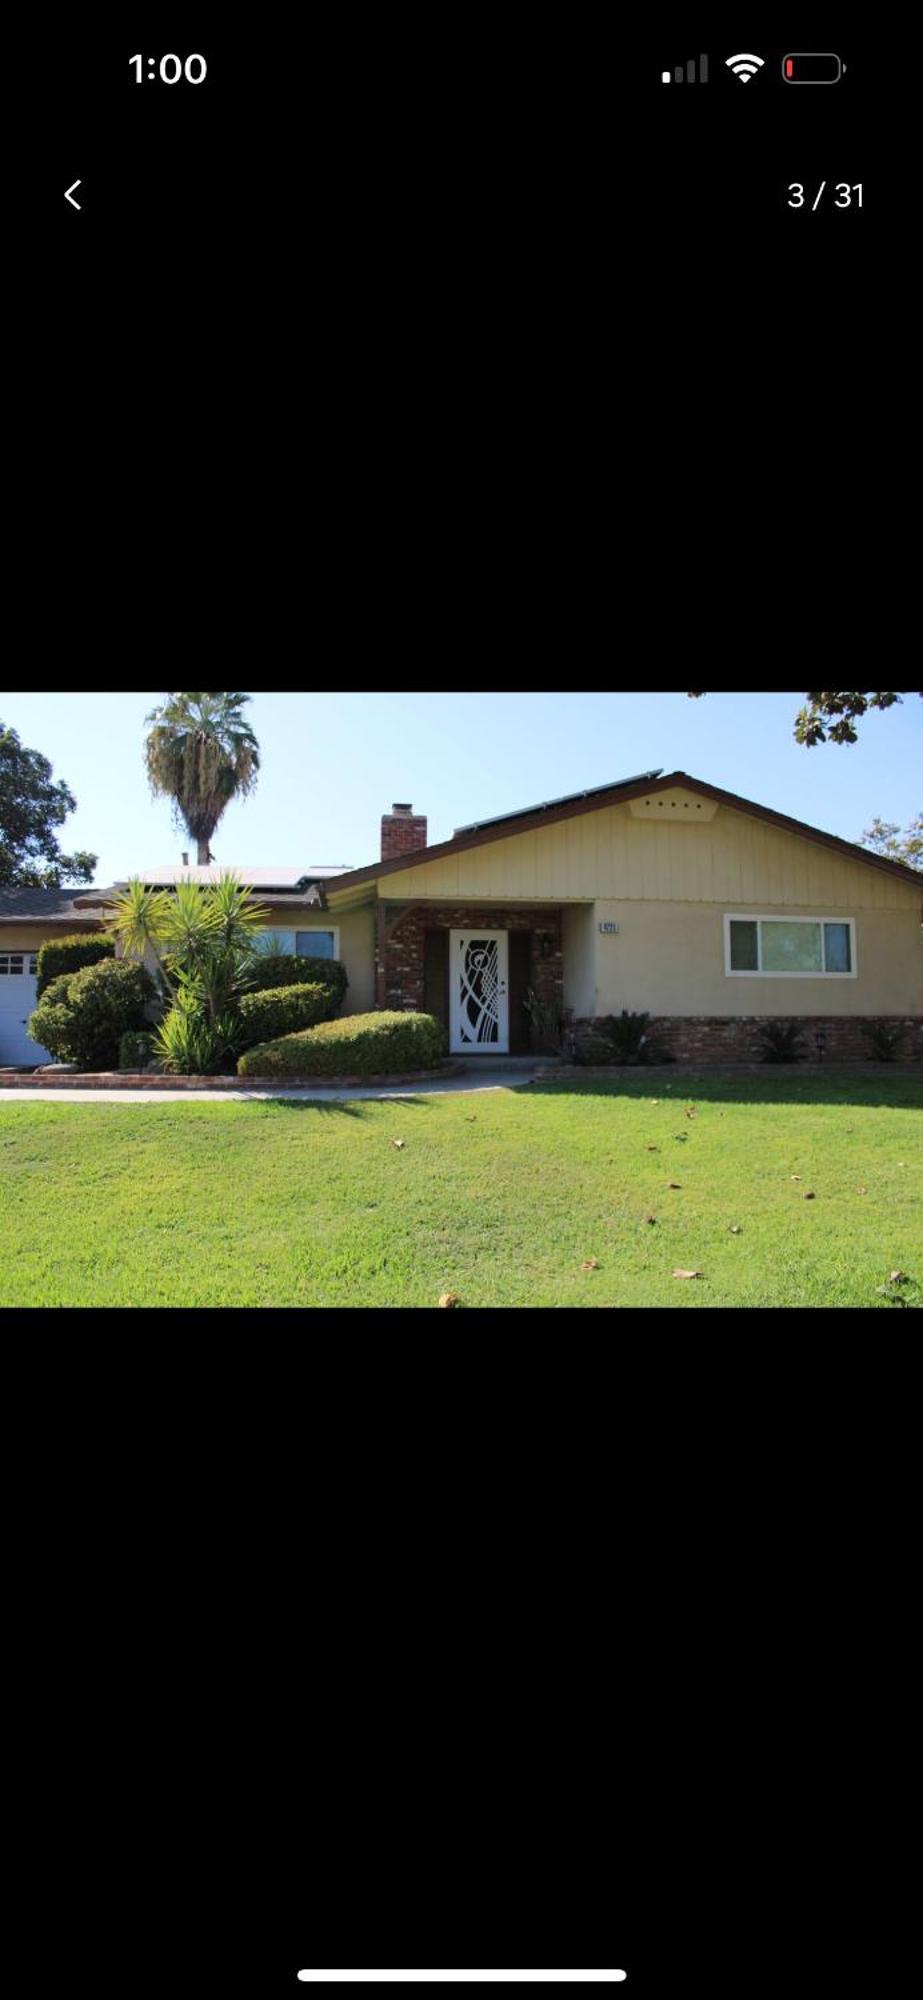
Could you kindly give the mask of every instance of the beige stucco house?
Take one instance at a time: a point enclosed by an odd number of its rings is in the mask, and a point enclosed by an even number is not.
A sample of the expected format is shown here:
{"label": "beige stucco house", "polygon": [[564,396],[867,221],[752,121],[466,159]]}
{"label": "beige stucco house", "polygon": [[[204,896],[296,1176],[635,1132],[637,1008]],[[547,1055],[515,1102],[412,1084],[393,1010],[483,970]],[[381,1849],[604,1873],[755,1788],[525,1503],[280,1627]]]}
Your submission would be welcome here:
{"label": "beige stucco house", "polygon": [[444,1019],[457,1053],[524,1051],[530,1047],[529,991],[571,1015],[578,1039],[592,1040],[593,1022],[624,1009],[656,1016],[661,1045],[676,1056],[744,1058],[754,1053],[754,1022],[798,1015],[830,1059],[865,1056],[864,1023],[881,1018],[906,1022],[905,1058],[923,1055],[923,874],[683,773],[654,773],[463,828],[448,842],[427,846],[427,820],[400,805],[382,820],[382,860],[328,881],[311,892],[332,926],[336,951],[364,991],[372,977],[377,1007],[422,1008]]}
{"label": "beige stucco house", "polygon": [[[661,1046],[680,1059],[745,1059],[754,1055],[754,1029],[759,1020],[798,1017],[828,1060],[865,1057],[864,1024],[881,1019],[904,1024],[903,1059],[923,1058],[923,874],[678,771],[656,772],[463,828],[448,841],[428,846],[426,818],[399,804],[383,817],[381,859],[364,869],[237,870],[269,908],[278,943],[294,953],[342,958],[350,981],[345,1010],[424,1009],[443,1019],[458,1054],[526,1053],[532,1044],[531,995],[548,1011],[568,1014],[577,1041],[592,1049],[595,1022],[624,1010],[654,1015]],[[60,908],[39,910],[33,892],[13,891],[0,898],[0,1062],[42,1060],[15,1039],[34,1002],[34,952],[44,936],[100,925],[111,890],[60,892]],[[207,880],[219,871],[184,867],[143,877],[165,887],[181,876]]]}

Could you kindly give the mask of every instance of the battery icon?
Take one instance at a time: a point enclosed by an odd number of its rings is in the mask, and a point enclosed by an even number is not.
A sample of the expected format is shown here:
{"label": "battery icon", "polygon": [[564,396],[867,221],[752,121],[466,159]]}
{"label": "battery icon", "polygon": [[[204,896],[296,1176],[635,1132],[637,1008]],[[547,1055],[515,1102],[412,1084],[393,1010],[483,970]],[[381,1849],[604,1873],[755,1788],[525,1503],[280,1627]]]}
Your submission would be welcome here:
{"label": "battery icon", "polygon": [[785,81],[794,84],[837,84],[847,67],[835,53],[793,53],[783,57],[782,72]]}

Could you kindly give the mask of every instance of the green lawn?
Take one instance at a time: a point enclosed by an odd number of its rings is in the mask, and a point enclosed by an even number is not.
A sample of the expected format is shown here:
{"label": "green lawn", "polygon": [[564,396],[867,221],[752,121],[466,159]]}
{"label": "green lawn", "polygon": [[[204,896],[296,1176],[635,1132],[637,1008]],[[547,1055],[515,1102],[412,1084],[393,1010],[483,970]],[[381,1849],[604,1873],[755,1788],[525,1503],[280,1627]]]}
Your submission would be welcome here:
{"label": "green lawn", "polygon": [[[872,1067],[860,1076],[805,1077],[791,1070],[729,1078],[630,1072],[614,1080],[562,1079],[515,1092],[413,1099],[403,1103],[66,1105],[0,1101],[0,1306],[433,1305],[453,1291],[465,1306],[856,1305],[891,1309],[877,1289],[899,1268],[911,1282],[890,1288],[911,1305],[923,1305],[923,1076],[905,1069]],[[673,1268],[698,1269],[698,1279],[674,1279]]]}

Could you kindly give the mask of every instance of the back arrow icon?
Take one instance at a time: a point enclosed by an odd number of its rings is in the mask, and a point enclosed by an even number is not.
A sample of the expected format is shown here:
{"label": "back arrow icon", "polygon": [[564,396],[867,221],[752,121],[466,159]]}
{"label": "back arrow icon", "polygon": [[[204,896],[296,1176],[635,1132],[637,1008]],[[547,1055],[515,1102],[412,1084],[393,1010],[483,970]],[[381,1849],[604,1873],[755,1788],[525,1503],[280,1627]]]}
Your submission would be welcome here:
{"label": "back arrow icon", "polygon": [[74,190],[81,185],[81,180],[77,179],[65,193],[65,198],[76,210],[81,211],[81,204],[72,198]]}

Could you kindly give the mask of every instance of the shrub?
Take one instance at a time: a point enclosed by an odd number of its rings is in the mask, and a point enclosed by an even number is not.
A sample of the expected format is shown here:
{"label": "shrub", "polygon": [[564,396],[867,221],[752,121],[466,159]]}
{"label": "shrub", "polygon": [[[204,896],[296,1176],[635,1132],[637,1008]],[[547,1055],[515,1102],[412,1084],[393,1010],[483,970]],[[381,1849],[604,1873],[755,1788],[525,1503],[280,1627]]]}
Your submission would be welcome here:
{"label": "shrub", "polygon": [[145,1008],[156,993],[153,982],[143,966],[109,958],[72,974],[59,976],[49,986],[29,1020],[29,1035],[59,1060],[75,1062],[84,1069],[114,1069],[118,1061],[121,1038],[129,1030],[142,1028]]}
{"label": "shrub", "polygon": [[142,1032],[131,1030],[121,1036],[119,1047],[119,1070],[125,1072],[144,1070],[150,1061],[151,1047],[150,1036]]}
{"label": "shrub", "polygon": [[351,1074],[384,1074],[435,1067],[447,1054],[448,1040],[445,1028],[430,1015],[386,1011],[328,1021],[310,1030],[262,1045],[247,1052],[237,1065],[240,1076],[313,1076]]}
{"label": "shrub", "polygon": [[239,1005],[245,1047],[277,1039],[292,1033],[309,1029],[331,1018],[334,1011],[332,992],[326,985],[307,983],[280,987],[243,996]]}
{"label": "shrub", "polygon": [[623,1009],[620,1016],[601,1017],[598,1023],[599,1030],[610,1043],[612,1061],[618,1064],[640,1065],[649,1060],[652,1053],[652,1043],[648,1032],[651,1017],[648,1012],[633,1013]]}
{"label": "shrub", "polygon": [[77,934],[67,937],[47,940],[38,951],[37,1000],[41,999],[52,982],[61,977],[114,957],[115,945],[113,938],[100,935]]}
{"label": "shrub", "polygon": [[265,952],[258,957],[255,970],[259,992],[308,982],[325,985],[335,996],[334,1012],[339,1010],[348,989],[348,979],[345,966],[339,961],[312,957],[306,958],[280,952]]}
{"label": "shrub", "polygon": [[862,1033],[868,1045],[870,1058],[882,1062],[893,1062],[905,1039],[905,1031],[902,1025],[880,1021],[874,1021],[863,1024]]}
{"label": "shrub", "polygon": [[234,1072],[235,1063],[243,1043],[243,1024],[239,1012],[228,1012],[210,1019],[195,988],[187,985],[178,991],[168,1012],[153,1037],[153,1054],[160,1068],[168,1074],[201,1076]]}
{"label": "shrub", "polygon": [[532,1043],[536,1053],[559,1055],[564,1052],[567,1023],[564,1009],[558,1001],[540,998],[531,987],[527,993],[523,1004],[530,1021]]}
{"label": "shrub", "polygon": [[763,1063],[777,1064],[798,1062],[805,1059],[808,1052],[805,1032],[794,1018],[763,1022],[758,1031],[758,1045]]}

